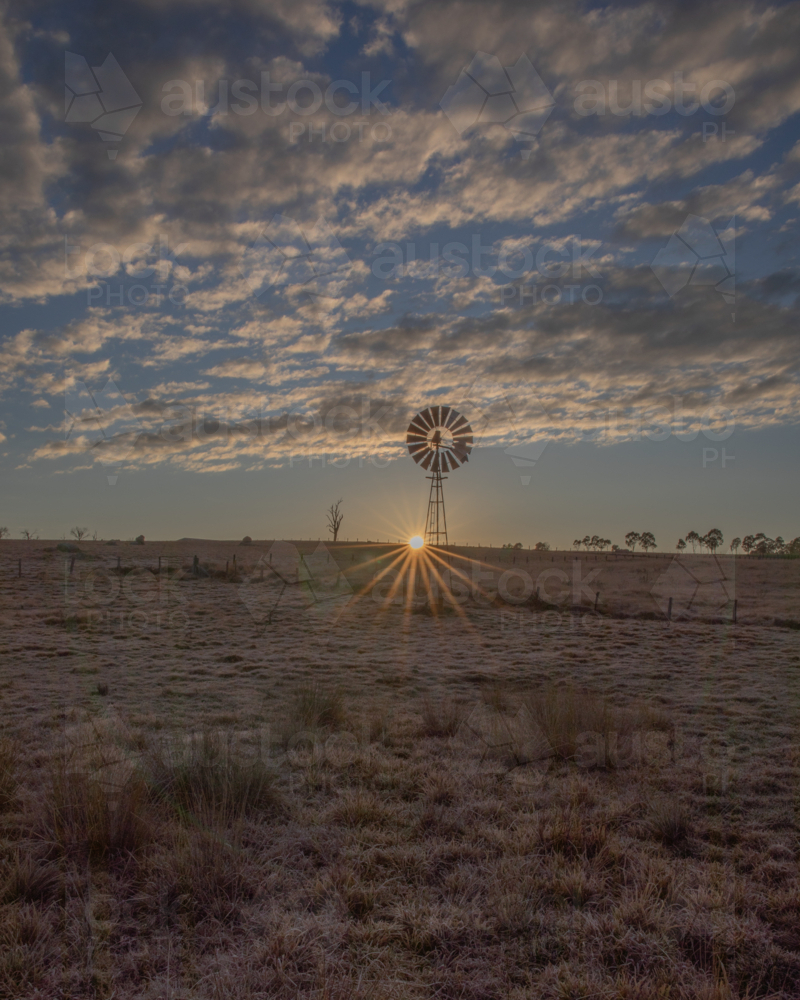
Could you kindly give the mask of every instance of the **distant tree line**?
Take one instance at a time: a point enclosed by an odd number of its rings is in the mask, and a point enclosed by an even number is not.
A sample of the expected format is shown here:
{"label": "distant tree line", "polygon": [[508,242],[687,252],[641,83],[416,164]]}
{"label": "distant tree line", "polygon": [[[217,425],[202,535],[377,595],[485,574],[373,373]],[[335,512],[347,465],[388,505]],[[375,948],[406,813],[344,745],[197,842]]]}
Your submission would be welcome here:
{"label": "distant tree line", "polygon": [[[698,546],[702,549],[704,548],[713,553],[722,546],[724,540],[722,531],[717,528],[713,528],[706,534],[701,536],[698,532],[691,531],[686,534],[685,539],[679,539],[676,548],[680,553],[686,550],[687,543],[691,545],[693,553],[697,551]],[[735,539],[734,542],[740,542],[740,539]],[[734,552],[735,550],[732,543],[731,547]]]}
{"label": "distant tree line", "polygon": [[591,536],[587,535],[580,539],[575,539],[572,544],[574,548],[579,549],[582,545],[586,551],[593,550],[598,551],[602,551],[606,548],[611,546],[612,544],[610,539],[603,538],[597,535]]}
{"label": "distant tree line", "polygon": [[[780,536],[774,539],[768,537],[762,531],[754,535],[747,535],[743,538],[735,537],[730,543],[730,551],[736,553],[741,548],[745,554],[795,556],[800,555],[800,535],[788,543]],[[717,528],[713,528],[705,536],[693,531],[688,532],[685,537],[678,540],[676,548],[679,552],[685,551],[688,543],[695,553],[699,547],[713,553],[723,546],[723,533]]]}
{"label": "distant tree line", "polygon": [[[741,547],[746,554],[765,555],[800,556],[800,535],[787,543],[780,535],[774,539],[767,537],[762,531],[754,535],[747,535],[741,541]],[[739,538],[733,540],[739,543]]]}

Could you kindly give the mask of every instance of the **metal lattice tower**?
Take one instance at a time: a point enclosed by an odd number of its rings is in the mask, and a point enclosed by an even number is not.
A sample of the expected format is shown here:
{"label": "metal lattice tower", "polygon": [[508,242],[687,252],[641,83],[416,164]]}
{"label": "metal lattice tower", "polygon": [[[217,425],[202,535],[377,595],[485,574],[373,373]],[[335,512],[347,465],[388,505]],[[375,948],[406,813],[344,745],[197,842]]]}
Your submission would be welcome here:
{"label": "metal lattice tower", "polygon": [[450,406],[433,406],[420,411],[413,419],[408,429],[407,442],[409,452],[414,461],[430,472],[431,484],[425,530],[425,542],[430,545],[439,546],[448,544],[446,517],[443,493],[443,472],[454,470],[467,461],[473,442],[472,430],[467,420]]}
{"label": "metal lattice tower", "polygon": [[424,539],[426,544],[437,546],[448,544],[446,518],[442,484],[444,478],[440,472],[435,472],[429,478],[431,483]]}

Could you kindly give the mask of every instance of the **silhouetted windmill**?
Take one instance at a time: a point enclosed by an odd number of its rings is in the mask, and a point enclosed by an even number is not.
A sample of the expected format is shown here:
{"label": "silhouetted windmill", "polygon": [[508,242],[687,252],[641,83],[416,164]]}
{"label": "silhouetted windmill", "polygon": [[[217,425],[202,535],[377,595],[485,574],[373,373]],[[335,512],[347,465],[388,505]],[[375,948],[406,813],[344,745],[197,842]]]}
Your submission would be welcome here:
{"label": "silhouetted windmill", "polygon": [[410,456],[426,471],[430,470],[431,485],[425,531],[425,542],[435,546],[448,544],[446,520],[443,492],[443,473],[453,470],[466,462],[472,449],[473,437],[471,426],[465,417],[449,406],[434,406],[421,410],[412,420],[407,431],[407,443]]}

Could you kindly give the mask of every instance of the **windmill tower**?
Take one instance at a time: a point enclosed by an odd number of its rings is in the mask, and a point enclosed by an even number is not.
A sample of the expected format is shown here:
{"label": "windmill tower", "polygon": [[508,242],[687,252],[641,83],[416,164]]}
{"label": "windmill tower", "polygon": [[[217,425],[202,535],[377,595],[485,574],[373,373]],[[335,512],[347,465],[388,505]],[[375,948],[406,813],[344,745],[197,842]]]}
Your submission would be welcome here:
{"label": "windmill tower", "polygon": [[455,469],[466,462],[472,449],[473,437],[469,421],[450,406],[433,406],[422,410],[412,419],[407,432],[407,444],[409,452],[414,461],[431,474],[427,477],[431,482],[424,539],[426,544],[437,546],[448,544],[443,488],[443,480],[448,477],[442,474]]}

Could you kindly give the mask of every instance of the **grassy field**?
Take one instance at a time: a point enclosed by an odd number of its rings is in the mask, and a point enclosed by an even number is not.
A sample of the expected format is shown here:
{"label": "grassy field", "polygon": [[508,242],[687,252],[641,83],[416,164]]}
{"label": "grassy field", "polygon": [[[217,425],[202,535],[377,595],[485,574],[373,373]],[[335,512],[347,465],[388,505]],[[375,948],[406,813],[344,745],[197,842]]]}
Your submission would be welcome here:
{"label": "grassy field", "polygon": [[409,998],[796,998],[800,993],[800,899],[798,815],[800,696],[800,561],[634,557],[460,549],[433,573],[455,596],[430,609],[419,570],[414,587],[393,546],[296,544],[303,561],[287,546],[189,541],[140,545],[83,543],[77,552],[59,550],[56,542],[0,543],[0,698],[0,998]]}

